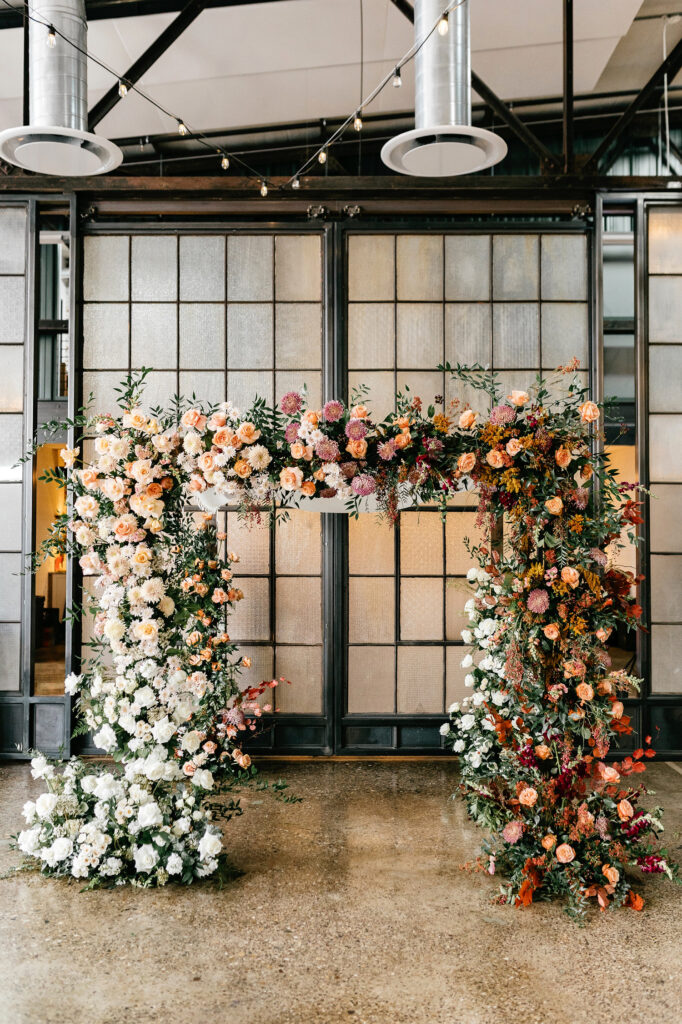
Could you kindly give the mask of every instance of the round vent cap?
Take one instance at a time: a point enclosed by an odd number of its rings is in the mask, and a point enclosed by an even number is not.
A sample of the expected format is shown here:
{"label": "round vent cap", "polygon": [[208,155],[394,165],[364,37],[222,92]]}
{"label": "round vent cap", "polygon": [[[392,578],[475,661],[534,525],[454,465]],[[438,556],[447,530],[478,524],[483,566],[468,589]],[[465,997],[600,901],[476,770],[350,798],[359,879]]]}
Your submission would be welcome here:
{"label": "round vent cap", "polygon": [[62,127],[23,126],[6,130],[0,133],[0,158],[29,171],[64,177],[98,175],[114,169],[123,161],[123,153],[114,143],[93,133]]}
{"label": "round vent cap", "polygon": [[444,125],[404,132],[385,143],[381,151],[382,160],[388,167],[402,174],[424,177],[446,177],[474,173],[499,163],[507,153],[507,145],[501,138],[488,130],[468,125]]}

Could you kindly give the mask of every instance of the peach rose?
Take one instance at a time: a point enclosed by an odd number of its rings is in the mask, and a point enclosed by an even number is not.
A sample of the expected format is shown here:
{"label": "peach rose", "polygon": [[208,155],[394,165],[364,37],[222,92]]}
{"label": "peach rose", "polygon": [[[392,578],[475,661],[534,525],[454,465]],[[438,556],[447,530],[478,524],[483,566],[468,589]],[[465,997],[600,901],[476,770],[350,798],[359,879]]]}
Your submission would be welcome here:
{"label": "peach rose", "polygon": [[190,491],[197,493],[201,492],[205,490],[207,485],[205,479],[197,475],[193,474],[190,479],[189,486]]}
{"label": "peach rose", "polygon": [[125,495],[125,485],[122,479],[115,477],[106,477],[101,483],[100,488],[103,494],[113,502],[119,501]]}
{"label": "peach rose", "polygon": [[150,549],[144,545],[140,545],[133,554],[131,558],[131,563],[139,567],[144,567],[150,565],[152,560],[152,554]]}
{"label": "peach rose", "polygon": [[491,467],[498,470],[504,466],[504,459],[502,453],[496,449],[491,449],[486,455],[486,460]]}
{"label": "peach rose", "polygon": [[610,627],[608,630],[600,627],[595,633],[596,638],[603,642],[603,643],[607,641],[611,633]]}
{"label": "peach rose", "polygon": [[572,460],[572,454],[568,449],[562,446],[555,452],[555,461],[560,468],[567,468]]}
{"label": "peach rose", "polygon": [[114,525],[114,535],[120,540],[130,537],[137,529],[137,520],[132,514],[125,514],[118,519]]}
{"label": "peach rose", "polygon": [[554,623],[550,623],[543,627],[544,636],[548,639],[552,641],[556,641],[560,636],[560,631],[558,625]]}
{"label": "peach rose", "polygon": [[541,841],[541,845],[546,851],[550,851],[556,843],[556,837],[550,834],[546,834]]}
{"label": "peach rose", "polygon": [[631,803],[626,799],[622,799],[617,806],[617,811],[621,821],[626,821],[632,818],[634,814],[634,809]]}
{"label": "peach rose", "polygon": [[404,449],[410,445],[412,440],[411,435],[408,431],[404,431],[397,435],[394,440],[396,448],[400,449]]}
{"label": "peach rose", "polygon": [[410,418],[406,416],[399,416],[396,421],[398,426],[402,430],[409,429],[410,425]]}
{"label": "peach rose", "polygon": [[124,413],[123,418],[123,426],[140,431],[145,430],[147,425],[147,418],[142,410],[138,408],[135,408]]}
{"label": "peach rose", "polygon": [[542,760],[545,760],[549,758],[551,754],[551,749],[545,744],[538,744],[534,749],[537,757]]}
{"label": "peach rose", "polygon": [[261,432],[255,428],[254,424],[248,421],[241,423],[236,433],[238,440],[245,444],[252,444],[261,436]]}
{"label": "peach rose", "polygon": [[306,410],[301,417],[302,421],[307,423],[314,427],[317,427],[319,422],[319,415],[317,411],[311,410]]}
{"label": "peach rose", "polygon": [[203,431],[206,426],[207,421],[207,417],[200,412],[202,411],[195,409],[191,409],[183,414],[181,421],[182,425],[186,427],[196,428],[199,431]]}
{"label": "peach rose", "polygon": [[574,590],[579,585],[580,579],[579,573],[575,568],[566,566],[561,571],[561,580],[566,583]]}
{"label": "peach rose", "polygon": [[301,485],[301,490],[304,495],[310,497],[314,497],[316,490],[316,484],[312,481],[306,481]]}
{"label": "peach rose", "polygon": [[250,657],[246,656],[241,659],[241,663],[243,667],[247,669],[251,668],[252,664],[252,660]]}
{"label": "peach rose", "polygon": [[80,476],[81,482],[87,489],[96,489],[99,485],[99,480],[97,471],[92,467],[87,467],[80,471]]}
{"label": "peach rose", "polygon": [[146,492],[149,497],[154,498],[160,498],[162,494],[163,490],[162,486],[158,483],[154,482],[147,486]]}
{"label": "peach rose", "polygon": [[159,520],[155,518],[150,518],[145,523],[145,528],[149,530],[152,534],[158,534],[163,528],[162,524]]}
{"label": "peach rose", "polygon": [[293,458],[298,460],[303,458],[305,453],[305,446],[300,442],[294,442],[290,447],[290,452]]}
{"label": "peach rose", "polygon": [[245,459],[241,458],[234,463],[234,469],[235,473],[239,478],[244,479],[248,478],[252,472],[252,467]]}
{"label": "peach rose", "polygon": [[300,489],[303,479],[303,474],[301,469],[297,467],[284,467],[280,473],[280,485],[284,491],[292,491]]}
{"label": "peach rose", "polygon": [[360,404],[353,407],[350,414],[351,418],[360,419],[366,419],[369,415],[369,410],[364,404]]}
{"label": "peach rose", "polygon": [[523,407],[529,400],[529,395],[525,391],[519,390],[512,390],[511,394],[507,396],[507,397],[515,407]]}
{"label": "peach rose", "polygon": [[193,762],[189,761],[183,765],[183,773],[187,776],[192,776],[196,770],[196,766]]}
{"label": "peach rose", "polygon": [[457,469],[463,473],[469,473],[474,467],[476,463],[476,454],[471,452],[467,452],[459,456],[457,463]]}
{"label": "peach rose", "polygon": [[466,430],[470,429],[474,426],[476,419],[476,414],[473,410],[469,409],[461,413],[458,423],[459,427]]}
{"label": "peach rose", "polygon": [[204,473],[209,472],[214,468],[214,460],[213,455],[209,452],[205,452],[198,458],[197,463],[199,467]]}
{"label": "peach rose", "polygon": [[594,691],[591,685],[585,682],[581,682],[576,687],[576,693],[581,701],[591,701],[594,696]]}
{"label": "peach rose", "polygon": [[[359,439],[357,440],[349,440],[346,446],[346,451],[354,458],[363,458],[367,451],[367,442],[363,439]],[[406,435],[400,435],[401,437]]]}
{"label": "peach rose", "polygon": [[60,450],[59,454],[65,466],[71,468],[74,466],[76,459],[80,453],[80,447],[76,447],[72,449],[68,448],[64,448]]}
{"label": "peach rose", "polygon": [[304,454],[303,456],[304,460],[309,462],[312,461],[314,450],[311,445],[307,445],[304,450]]}
{"label": "peach rose", "polygon": [[158,626],[155,620],[150,619],[136,622],[133,628],[133,634],[139,641],[155,640],[158,635]]}
{"label": "peach rose", "polygon": [[82,495],[75,501],[75,508],[79,515],[84,518],[94,518],[99,510],[99,503],[92,495]]}
{"label": "peach rose", "polygon": [[620,873],[616,867],[606,864],[602,866],[602,871],[611,885],[615,886],[620,878]]}
{"label": "peach rose", "polygon": [[598,406],[593,401],[587,401],[579,406],[579,411],[581,419],[584,423],[591,423],[599,419],[600,413]]}
{"label": "peach rose", "polygon": [[620,701],[614,701],[611,707],[611,714],[612,718],[616,719],[620,719],[624,712],[624,704]]}
{"label": "peach rose", "polygon": [[513,457],[517,455],[523,448],[523,446],[519,440],[519,439],[514,437],[509,440],[506,445],[506,451],[509,456]]}
{"label": "peach rose", "polygon": [[616,784],[620,779],[620,773],[613,767],[604,765],[600,771],[601,776],[604,782],[610,784]]}
{"label": "peach rose", "polygon": [[225,413],[221,411],[217,411],[211,415],[207,423],[207,428],[212,431],[215,431],[225,426],[226,422],[227,422]]}
{"label": "peach rose", "polygon": [[575,851],[569,844],[563,843],[556,848],[556,856],[558,861],[563,864],[570,863],[575,857]]}
{"label": "peach rose", "polygon": [[561,515],[563,508],[563,502],[561,498],[557,496],[553,496],[545,501],[545,508],[553,515]]}
{"label": "peach rose", "polygon": [[216,431],[213,438],[213,445],[219,448],[223,448],[234,445],[234,435],[232,430],[228,427],[223,427]]}
{"label": "peach rose", "polygon": [[537,791],[532,787],[526,786],[520,793],[518,798],[521,805],[527,807],[533,807],[537,800],[538,796]]}
{"label": "peach rose", "polygon": [[211,596],[212,602],[216,604],[223,604],[227,602],[228,598],[226,591],[221,588],[216,588]]}
{"label": "peach rose", "polygon": [[607,678],[599,681],[597,685],[597,691],[601,696],[605,696],[613,693],[613,685],[611,681]]}

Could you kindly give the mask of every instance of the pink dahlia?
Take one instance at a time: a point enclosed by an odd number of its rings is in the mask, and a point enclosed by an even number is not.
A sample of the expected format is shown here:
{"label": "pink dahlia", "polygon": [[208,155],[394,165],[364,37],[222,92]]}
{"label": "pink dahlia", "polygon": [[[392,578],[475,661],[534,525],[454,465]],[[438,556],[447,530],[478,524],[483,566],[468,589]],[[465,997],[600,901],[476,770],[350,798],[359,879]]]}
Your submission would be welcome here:
{"label": "pink dahlia", "polygon": [[385,461],[389,461],[396,455],[396,446],[394,438],[391,438],[385,442],[379,444],[376,448],[381,459]]}
{"label": "pink dahlia", "polygon": [[367,432],[366,424],[361,419],[350,419],[346,425],[345,430],[346,436],[351,440],[361,440],[366,436]]}
{"label": "pink dahlia", "polygon": [[490,421],[496,425],[501,425],[512,422],[516,415],[516,410],[510,406],[506,405],[498,405],[491,410],[490,417]]}
{"label": "pink dahlia", "polygon": [[535,588],[529,593],[527,601],[527,606],[530,611],[537,614],[542,614],[549,608],[549,595],[546,590],[539,588]]}
{"label": "pink dahlia", "polygon": [[295,421],[288,424],[285,430],[285,437],[288,443],[294,443],[298,438],[299,423]]}
{"label": "pink dahlia", "polygon": [[523,825],[520,821],[514,820],[506,825],[501,834],[507,843],[514,844],[521,839],[524,829]]}
{"label": "pink dahlia", "polygon": [[324,406],[322,412],[323,418],[328,422],[335,422],[339,420],[343,414],[344,408],[343,403],[338,400],[334,399],[327,402]]}
{"label": "pink dahlia", "polygon": [[289,416],[294,415],[302,409],[302,398],[300,394],[291,390],[283,396],[280,401],[280,408],[282,412]]}
{"label": "pink dahlia", "polygon": [[358,496],[365,496],[374,492],[376,488],[376,484],[372,476],[368,474],[359,474],[354,477],[351,483],[351,488]]}
{"label": "pink dahlia", "polygon": [[332,439],[324,438],[315,444],[315,453],[318,458],[325,462],[332,462],[338,459],[340,454],[337,442]]}

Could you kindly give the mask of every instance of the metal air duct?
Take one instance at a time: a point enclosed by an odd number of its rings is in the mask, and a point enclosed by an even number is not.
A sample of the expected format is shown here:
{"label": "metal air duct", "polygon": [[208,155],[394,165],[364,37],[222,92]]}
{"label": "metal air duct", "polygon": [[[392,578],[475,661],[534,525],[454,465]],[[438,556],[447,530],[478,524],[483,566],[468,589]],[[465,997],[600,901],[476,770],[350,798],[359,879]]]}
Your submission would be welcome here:
{"label": "metal air duct", "polygon": [[121,151],[113,142],[87,131],[87,25],[84,0],[32,0],[30,11],[29,46],[30,125],[8,129],[0,133],[0,158],[25,169],[44,174],[75,176],[101,174],[118,166],[124,157]]}
{"label": "metal air duct", "polygon": [[[465,0],[447,15],[447,32],[433,31],[415,56],[415,129],[399,135],[382,146],[381,156],[387,166],[398,172],[415,176],[434,177],[473,173],[498,163],[507,153],[506,143],[494,133],[471,125],[471,85],[469,0]],[[415,45],[424,39],[449,5],[443,0],[415,0],[414,9]]]}

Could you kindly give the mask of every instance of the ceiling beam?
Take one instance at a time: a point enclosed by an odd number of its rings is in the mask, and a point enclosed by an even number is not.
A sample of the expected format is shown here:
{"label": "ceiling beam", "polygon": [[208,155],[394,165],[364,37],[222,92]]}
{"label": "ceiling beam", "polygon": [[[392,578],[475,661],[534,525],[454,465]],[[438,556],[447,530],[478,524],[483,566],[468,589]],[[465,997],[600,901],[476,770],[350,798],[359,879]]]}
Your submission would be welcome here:
{"label": "ceiling beam", "polygon": [[573,0],[563,0],[563,120],[562,124],[564,172],[568,174],[572,171],[574,163],[574,40],[573,13]]}
{"label": "ceiling beam", "polygon": [[[472,69],[471,76],[471,86],[494,114],[507,125],[528,148],[540,158],[542,168],[556,170],[560,166],[557,158],[513,112]],[[414,24],[414,8],[405,0],[390,0],[394,5],[410,22]]]}
{"label": "ceiling beam", "polygon": [[[184,6],[183,0],[86,0],[86,14],[88,22],[98,20],[117,19],[157,14],[176,13],[182,10]],[[11,9],[4,7],[0,10],[0,30],[21,27],[23,23],[22,7]],[[205,8],[221,8],[242,7],[265,3],[284,2],[286,0],[206,0]]]}
{"label": "ceiling beam", "polygon": [[[190,0],[181,12],[124,74],[120,80],[128,87],[134,85],[172,45],[205,8],[205,0]],[[119,91],[119,82],[116,82],[93,107],[88,116],[88,127],[91,132],[121,99]]]}
{"label": "ceiling beam", "polygon": [[672,81],[682,67],[682,40],[680,40],[666,59],[657,69],[610,130],[586,163],[584,172],[608,171],[622,148],[622,138],[638,113],[662,87],[665,76],[668,75],[668,81]]}

